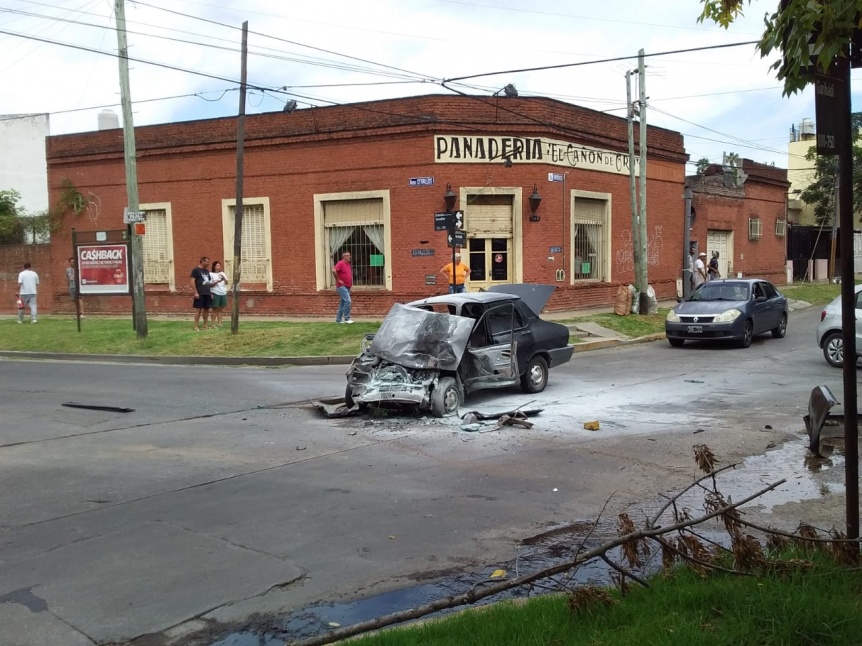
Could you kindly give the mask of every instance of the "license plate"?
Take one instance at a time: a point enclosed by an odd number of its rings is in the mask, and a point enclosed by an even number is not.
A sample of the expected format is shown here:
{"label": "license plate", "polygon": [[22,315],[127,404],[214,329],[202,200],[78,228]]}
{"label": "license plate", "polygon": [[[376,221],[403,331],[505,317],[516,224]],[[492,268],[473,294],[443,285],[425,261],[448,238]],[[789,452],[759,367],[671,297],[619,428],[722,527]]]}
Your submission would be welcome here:
{"label": "license plate", "polygon": [[689,325],[686,330],[690,333],[702,333],[703,330],[701,325]]}

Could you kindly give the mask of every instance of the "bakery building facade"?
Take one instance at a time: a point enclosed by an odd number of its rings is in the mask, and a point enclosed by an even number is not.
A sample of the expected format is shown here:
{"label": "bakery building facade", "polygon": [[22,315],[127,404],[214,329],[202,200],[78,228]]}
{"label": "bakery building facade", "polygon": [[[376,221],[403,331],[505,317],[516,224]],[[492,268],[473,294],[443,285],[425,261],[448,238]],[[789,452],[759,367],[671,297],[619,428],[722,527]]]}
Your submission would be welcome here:
{"label": "bakery building facade", "polygon": [[[433,95],[247,116],[245,120],[241,312],[262,315],[328,315],[338,307],[330,270],[343,251],[352,252],[354,316],[383,316],[392,305],[447,291],[440,268],[452,258],[446,232],[435,229],[435,214],[451,209],[463,212],[464,246],[459,251],[471,270],[470,291],[505,283],[540,282],[558,286],[547,310],[568,310],[611,304],[618,286],[634,282],[631,205],[625,119],[546,98],[437,96]],[[235,215],[237,118],[223,118],[135,128],[140,209],[147,213],[143,246],[147,311],[154,313],[186,312],[191,306],[189,275],[201,255],[220,260],[231,277]],[[49,137],[46,145],[51,205],[68,204],[59,229],[52,237],[52,272],[61,275],[72,247],[71,233],[122,229],[126,195],[122,129]],[[649,279],[660,298],[673,298],[681,274],[686,153],[680,133],[649,127],[647,149],[647,254]],[[130,311],[130,298],[88,296],[88,313]],[[59,284],[48,308],[58,312],[73,310]]]}

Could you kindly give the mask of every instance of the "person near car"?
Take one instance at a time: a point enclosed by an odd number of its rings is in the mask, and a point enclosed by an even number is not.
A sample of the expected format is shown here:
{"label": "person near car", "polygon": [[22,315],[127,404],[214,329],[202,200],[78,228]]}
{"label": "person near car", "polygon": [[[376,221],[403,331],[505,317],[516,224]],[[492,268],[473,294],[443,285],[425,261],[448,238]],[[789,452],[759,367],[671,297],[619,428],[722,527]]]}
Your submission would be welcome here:
{"label": "person near car", "polygon": [[705,260],[707,254],[704,252],[700,252],[698,257],[694,264],[694,287],[697,288],[707,280],[707,276]]}
{"label": "person near car", "polygon": [[449,293],[464,293],[466,288],[465,284],[470,275],[471,271],[470,267],[461,261],[461,253],[455,253],[454,258],[455,259],[454,268],[452,262],[448,263],[441,268],[439,273],[445,275],[447,279]]}
{"label": "person near car", "polygon": [[695,245],[691,245],[689,249],[688,267],[689,271],[689,280],[690,288],[693,289],[695,288],[695,263],[697,258]]}
{"label": "person near car", "polygon": [[707,280],[715,280],[721,278],[721,276],[718,264],[719,252],[715,251],[709,261],[707,269]]}
{"label": "person near car", "polygon": [[18,276],[18,291],[17,298],[21,299],[21,304],[19,305],[17,323],[19,324],[23,323],[24,311],[24,307],[29,307],[32,325],[37,323],[37,287],[39,283],[39,278],[36,272],[32,270],[30,263],[24,263],[23,269]]}
{"label": "person near car", "polygon": [[209,317],[212,306],[211,278],[209,270],[209,258],[205,256],[200,258],[198,266],[193,269],[190,275],[191,283],[194,294],[193,307],[195,311],[193,331],[199,331],[199,325],[202,313],[204,329],[209,327]]}
{"label": "person near car", "polygon": [[77,304],[77,314],[80,318],[84,318],[83,302],[77,292],[77,285],[75,263],[75,257],[70,257],[68,260],[68,266],[65,271],[65,275],[67,280],[69,294],[72,302]]}
{"label": "person near car", "polygon": [[339,295],[340,300],[336,316],[336,323],[341,323],[352,324],[351,313],[351,290],[353,282],[353,276],[351,260],[351,254],[348,250],[342,253],[342,259],[336,263],[332,269],[336,290]]}

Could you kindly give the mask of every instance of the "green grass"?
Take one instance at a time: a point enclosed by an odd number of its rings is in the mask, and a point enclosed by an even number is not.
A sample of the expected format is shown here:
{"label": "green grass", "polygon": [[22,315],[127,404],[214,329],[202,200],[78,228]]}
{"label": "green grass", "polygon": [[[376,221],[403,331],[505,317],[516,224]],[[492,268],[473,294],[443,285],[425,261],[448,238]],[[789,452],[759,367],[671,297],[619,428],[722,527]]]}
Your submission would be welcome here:
{"label": "green grass", "polygon": [[667,308],[660,308],[657,314],[645,315],[633,315],[621,316],[611,313],[591,315],[587,317],[578,318],[571,321],[575,323],[583,321],[590,321],[608,329],[613,330],[630,338],[634,338],[656,333],[663,333],[665,329],[664,325],[668,310]]}
{"label": "green grass", "polygon": [[359,646],[392,646],[468,644],[472,646],[573,645],[606,646],[727,646],[732,645],[789,646],[794,645],[842,646],[862,643],[862,578],[857,570],[839,566],[823,557],[815,557],[814,567],[807,572],[797,571],[780,576],[736,577],[729,575],[714,575],[704,578],[688,570],[652,578],[650,590],[635,586],[623,599],[616,591],[612,594],[619,603],[609,606],[594,606],[574,612],[570,610],[565,596],[557,595],[536,598],[524,604],[507,602],[412,627],[393,629],[351,642]]}
{"label": "green grass", "polygon": [[841,284],[823,283],[794,283],[796,284],[779,287],[780,291],[790,298],[796,300],[800,300],[808,302],[814,305],[825,305],[841,293]]}
{"label": "green grass", "polygon": [[194,332],[189,321],[148,321],[148,337],[138,341],[130,320],[89,317],[82,321],[82,331],[78,334],[75,320],[68,318],[42,317],[35,326],[26,321],[20,326],[11,319],[0,322],[4,330],[0,337],[0,350],[96,354],[179,356],[307,356],[354,355],[358,353],[363,334],[376,331],[379,324],[358,322],[352,325],[338,325],[328,322],[281,323],[277,322],[240,322],[239,335],[231,335],[229,321],[218,329],[211,329]]}

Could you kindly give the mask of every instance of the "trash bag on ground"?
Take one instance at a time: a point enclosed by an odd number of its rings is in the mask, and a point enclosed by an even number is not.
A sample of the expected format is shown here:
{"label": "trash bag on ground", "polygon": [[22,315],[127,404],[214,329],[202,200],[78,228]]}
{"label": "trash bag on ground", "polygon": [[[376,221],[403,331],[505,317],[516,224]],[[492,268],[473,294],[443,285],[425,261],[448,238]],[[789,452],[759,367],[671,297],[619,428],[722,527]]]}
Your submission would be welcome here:
{"label": "trash bag on ground", "polygon": [[648,285],[647,291],[648,305],[648,314],[658,314],[658,305],[656,296],[655,291],[652,285]]}
{"label": "trash bag on ground", "polygon": [[615,300],[614,309],[614,314],[621,316],[629,315],[631,303],[629,295],[629,291],[627,287],[621,284],[618,288]]}
{"label": "trash bag on ground", "polygon": [[630,313],[638,313],[639,309],[639,293],[635,287],[630,284],[628,288],[630,299]]}

